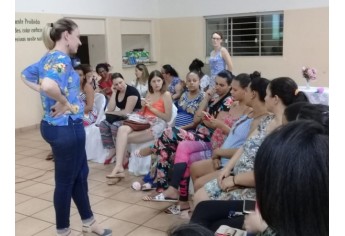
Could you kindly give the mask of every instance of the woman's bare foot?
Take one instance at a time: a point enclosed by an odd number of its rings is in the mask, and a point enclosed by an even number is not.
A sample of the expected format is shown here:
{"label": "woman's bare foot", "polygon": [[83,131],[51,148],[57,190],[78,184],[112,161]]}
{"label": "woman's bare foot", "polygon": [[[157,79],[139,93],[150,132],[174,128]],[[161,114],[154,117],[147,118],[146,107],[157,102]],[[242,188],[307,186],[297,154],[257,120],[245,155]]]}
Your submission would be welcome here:
{"label": "woman's bare foot", "polygon": [[170,186],[169,185],[168,189],[167,189],[164,191],[163,192],[164,196],[168,198],[174,199],[178,199],[179,198],[179,194],[178,190]]}
{"label": "woman's bare foot", "polygon": [[115,167],[111,173],[112,174],[110,174],[105,177],[110,178],[124,178],[125,176],[124,170],[122,166],[120,167],[115,166]]}

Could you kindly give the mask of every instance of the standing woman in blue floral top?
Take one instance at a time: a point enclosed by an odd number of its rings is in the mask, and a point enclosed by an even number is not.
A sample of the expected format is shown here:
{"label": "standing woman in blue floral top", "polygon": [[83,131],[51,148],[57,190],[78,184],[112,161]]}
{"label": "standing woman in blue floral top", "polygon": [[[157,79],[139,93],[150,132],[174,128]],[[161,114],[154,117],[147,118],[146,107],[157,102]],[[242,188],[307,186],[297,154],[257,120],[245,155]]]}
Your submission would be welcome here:
{"label": "standing woman in blue floral top", "polygon": [[209,64],[211,75],[210,86],[212,89],[215,85],[215,78],[219,72],[226,69],[232,72],[233,72],[233,65],[231,57],[228,51],[225,47],[222,47],[223,38],[223,34],[220,32],[214,32],[212,35],[212,44],[214,49],[211,51],[209,60]]}
{"label": "standing woman in blue floral top", "polygon": [[56,216],[56,220],[57,236],[63,236],[72,235],[69,222],[71,199],[72,198],[76,205],[83,223],[82,231],[95,234],[93,235],[112,236],[112,231],[108,229],[104,229],[96,223],[89,203],[87,177],[89,172],[85,149],[85,133],[83,123],[84,104],[78,97],[80,90],[79,76],[73,69],[70,55],[75,54],[81,44],[78,26],[72,20],[66,19],[60,19],[54,23],[49,23],[43,30],[43,40],[46,47],[49,51],[37,62],[26,68],[22,73],[22,78],[25,84],[36,91],[40,93],[44,112],[40,127],[42,136],[51,146],[55,159],[55,180],[54,205]]}

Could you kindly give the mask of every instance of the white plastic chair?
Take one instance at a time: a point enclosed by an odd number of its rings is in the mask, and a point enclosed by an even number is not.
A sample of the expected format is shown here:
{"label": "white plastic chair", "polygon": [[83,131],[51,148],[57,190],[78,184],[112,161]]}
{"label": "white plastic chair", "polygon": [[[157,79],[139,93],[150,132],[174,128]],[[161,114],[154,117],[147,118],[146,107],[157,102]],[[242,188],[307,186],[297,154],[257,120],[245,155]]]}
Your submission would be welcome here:
{"label": "white plastic chair", "polygon": [[[132,155],[129,159],[129,163],[128,168],[130,173],[134,174],[136,176],[145,175],[149,172],[151,164],[151,155],[149,155],[144,157],[140,158],[133,156]],[[128,151],[131,153],[136,150],[144,148],[149,146],[154,143],[154,140],[143,143],[137,144],[128,144]],[[177,108],[173,103],[172,110],[172,115],[171,119],[167,124],[172,127],[175,125],[175,122],[177,114]]]}
{"label": "white plastic chair", "polygon": [[108,155],[108,150],[103,148],[99,127],[95,126],[97,125],[103,120],[105,119],[105,113],[104,108],[106,103],[106,99],[104,95],[100,93],[95,93],[94,102],[97,109],[98,115],[96,122],[86,127],[85,126],[86,140],[85,146],[87,157],[87,159],[93,162],[102,163],[104,163],[105,160]]}

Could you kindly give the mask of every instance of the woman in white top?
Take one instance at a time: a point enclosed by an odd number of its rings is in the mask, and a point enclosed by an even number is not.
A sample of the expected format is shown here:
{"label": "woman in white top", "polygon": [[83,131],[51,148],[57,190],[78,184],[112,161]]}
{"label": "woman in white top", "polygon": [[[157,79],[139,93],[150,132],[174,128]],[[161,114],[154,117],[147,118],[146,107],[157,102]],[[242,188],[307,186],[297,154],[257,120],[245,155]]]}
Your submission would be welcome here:
{"label": "woman in white top", "polygon": [[149,73],[146,66],[144,64],[140,63],[136,65],[135,70],[136,81],[132,81],[131,85],[135,87],[138,90],[141,97],[141,98],[145,98],[148,90],[148,81]]}
{"label": "woman in white top", "polygon": [[212,35],[212,42],[214,50],[211,51],[209,61],[211,76],[210,88],[215,86],[215,78],[217,74],[221,71],[226,69],[232,72],[233,72],[233,65],[231,57],[228,51],[224,46],[223,48],[221,44],[223,41],[223,36],[221,32],[214,32]]}

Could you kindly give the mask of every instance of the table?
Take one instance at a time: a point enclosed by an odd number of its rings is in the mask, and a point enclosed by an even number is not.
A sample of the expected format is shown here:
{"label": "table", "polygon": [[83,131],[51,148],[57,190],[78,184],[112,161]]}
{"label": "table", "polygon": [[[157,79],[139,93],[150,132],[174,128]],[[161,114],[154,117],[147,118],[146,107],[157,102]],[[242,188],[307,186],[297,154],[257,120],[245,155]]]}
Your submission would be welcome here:
{"label": "table", "polygon": [[299,91],[304,92],[308,98],[310,102],[316,104],[320,104],[329,105],[329,88],[327,87],[312,87],[308,88],[305,86],[299,86]]}

